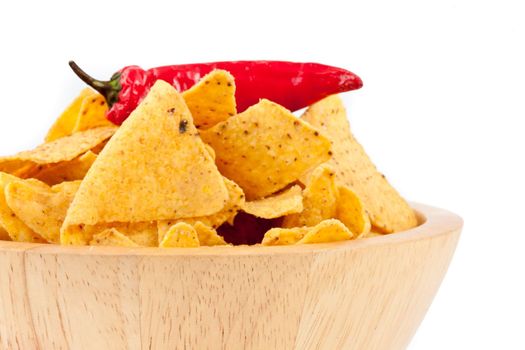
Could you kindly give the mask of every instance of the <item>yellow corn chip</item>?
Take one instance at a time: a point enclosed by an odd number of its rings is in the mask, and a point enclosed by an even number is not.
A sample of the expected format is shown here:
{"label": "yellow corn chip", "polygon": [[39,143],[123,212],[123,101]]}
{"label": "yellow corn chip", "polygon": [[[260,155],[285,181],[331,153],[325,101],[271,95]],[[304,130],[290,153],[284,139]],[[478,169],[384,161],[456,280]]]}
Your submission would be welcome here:
{"label": "yellow corn chip", "polygon": [[30,169],[33,166],[44,165],[62,162],[69,161],[90,150],[112,136],[117,129],[116,127],[102,127],[80,132],[55,140],[55,141],[43,144],[33,150],[21,152],[13,156],[4,157],[0,157],[0,171],[9,173],[13,173],[19,169],[23,168],[27,165]]}
{"label": "yellow corn chip", "polygon": [[193,117],[196,127],[204,129],[209,128],[222,121],[223,121],[236,114],[235,85],[234,78],[229,72],[222,70],[214,70],[202,78],[198,83],[188,90],[183,93],[184,99]]}
{"label": "yellow corn chip", "polygon": [[72,131],[74,133],[98,127],[109,126],[115,126],[106,117],[106,112],[109,110],[105,99],[100,93],[94,93],[84,99],[80,107],[77,119]]}
{"label": "yellow corn chip", "polygon": [[279,245],[291,245],[295,244],[301,240],[310,229],[307,227],[297,227],[293,228],[273,228],[266,232],[262,241],[262,245],[268,246]]}
{"label": "yellow corn chip", "polygon": [[92,240],[95,235],[109,229],[113,228],[120,232],[140,246],[149,247],[153,247],[158,246],[158,237],[157,222],[148,222],[128,223],[114,222],[112,223],[101,223],[94,225],[84,225],[82,224],[69,227],[67,231],[61,232],[60,243],[64,245],[86,245]]}
{"label": "yellow corn chip", "polygon": [[110,228],[112,229],[107,229],[93,236],[93,238],[89,244],[93,246],[109,246],[132,247],[139,247],[139,245],[123,234],[114,228]]}
{"label": "yellow corn chip", "polygon": [[245,199],[244,193],[240,187],[232,181],[226,178],[223,178],[226,187],[228,191],[228,200],[222,209],[217,213],[207,216],[187,218],[172,220],[158,220],[158,232],[159,236],[158,240],[161,241],[170,227],[176,223],[184,222],[194,226],[198,221],[213,228],[217,228],[226,222],[233,222],[234,219],[237,213],[241,208],[244,203]]}
{"label": "yellow corn chip", "polygon": [[408,229],[417,225],[417,219],[412,209],[408,204],[377,170],[366,154],[363,148],[356,140],[352,134],[346,116],[345,109],[342,102],[338,96],[331,96],[312,105],[301,118],[318,128],[332,141],[332,150],[333,156],[329,163],[335,168],[337,181],[352,189],[362,201],[370,217],[372,224],[386,233]]}
{"label": "yellow corn chip", "polygon": [[196,232],[199,241],[201,246],[208,246],[225,245],[227,244],[222,236],[218,235],[217,231],[209,226],[206,225],[199,221],[192,226]]}
{"label": "yellow corn chip", "polygon": [[54,164],[47,167],[32,176],[33,177],[42,181],[50,185],[58,184],[62,182],[79,180],[83,179],[97,157],[95,153],[88,151],[88,152],[70,161],[67,161]]}
{"label": "yellow corn chip", "polygon": [[298,214],[294,214],[286,216],[283,221],[283,227],[315,226],[324,220],[334,218],[336,214],[337,192],[337,188],[335,184],[335,175],[332,168],[326,165],[321,165],[314,170],[306,187],[303,193],[303,211]]}
{"label": "yellow corn chip", "polygon": [[345,186],[338,186],[337,213],[336,218],[345,224],[345,226],[359,238],[371,231],[371,224],[368,216],[359,197],[351,190]]}
{"label": "yellow corn chip", "polygon": [[353,233],[349,231],[347,227],[343,223],[338,220],[334,219],[329,219],[320,223],[314,227],[309,229],[302,239],[297,242],[297,244],[323,243],[334,242],[338,241],[349,240],[353,238]]}
{"label": "yellow corn chip", "polygon": [[84,88],[80,93],[59,117],[55,122],[48,132],[45,138],[45,142],[50,142],[55,140],[72,134],[74,128],[77,122],[77,119],[84,99],[92,95],[96,94],[96,92],[89,88]]}
{"label": "yellow corn chip", "polygon": [[172,226],[168,231],[161,242],[159,246],[162,248],[185,247],[189,248],[194,247],[199,247],[200,245],[199,239],[195,230],[192,226],[184,222],[180,222]]}
{"label": "yellow corn chip", "polygon": [[[42,243],[46,242],[42,237],[35,232],[20,220],[7,204],[5,193],[5,189],[11,182],[20,180],[20,179],[12,175],[0,172],[0,225],[9,235],[13,241]],[[36,185],[39,182],[36,180],[28,180]],[[46,186],[42,182],[41,186]]]}
{"label": "yellow corn chip", "polygon": [[69,206],[80,184],[80,181],[70,182],[63,183],[52,188],[38,185],[26,180],[14,180],[5,187],[5,196],[7,204],[19,219],[32,230],[49,242],[54,243],[59,243],[60,233],[60,228],[62,224]]}
{"label": "yellow corn chip", "polygon": [[295,213],[299,213],[303,211],[303,200],[301,186],[295,185],[281,193],[262,199],[249,202],[245,202],[242,208],[243,211],[257,217],[268,219],[276,218]]}
{"label": "yellow corn chip", "polygon": [[298,119],[285,108],[267,100],[261,100],[258,104],[251,107],[244,112],[201,132],[202,139],[211,145],[216,153],[216,163],[223,175],[235,181],[244,191],[249,201],[262,198],[278,191],[294,181],[306,171],[329,159],[330,142],[316,130],[306,123]]}
{"label": "yellow corn chip", "polygon": [[146,97],[118,130],[98,157],[87,174],[69,210],[62,230],[65,234],[70,226],[87,225],[116,222],[142,222],[204,216],[214,214],[223,208],[228,199],[228,193],[222,177],[205,148],[192,122],[191,116],[180,94],[168,83],[158,80]]}

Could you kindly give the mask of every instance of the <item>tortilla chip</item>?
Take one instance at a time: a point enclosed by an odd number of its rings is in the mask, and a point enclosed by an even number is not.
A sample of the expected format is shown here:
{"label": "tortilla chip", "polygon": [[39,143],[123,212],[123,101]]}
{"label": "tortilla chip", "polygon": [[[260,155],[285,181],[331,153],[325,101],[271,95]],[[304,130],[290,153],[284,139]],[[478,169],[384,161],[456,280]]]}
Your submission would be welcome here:
{"label": "tortilla chip", "polygon": [[53,185],[68,181],[82,180],[98,156],[90,151],[70,161],[62,162],[49,166],[32,176],[50,185]]}
{"label": "tortilla chip", "polygon": [[201,132],[202,139],[212,146],[216,153],[216,163],[223,175],[235,181],[244,191],[249,200],[259,199],[279,191],[294,181],[306,171],[329,159],[330,142],[316,130],[306,123],[298,119],[285,108],[267,100],[261,100],[258,104],[249,108],[244,112]]}
{"label": "tortilla chip", "polygon": [[9,173],[13,173],[17,170],[27,166],[31,169],[32,166],[45,165],[62,162],[69,161],[87,152],[112,136],[117,129],[116,127],[101,127],[81,132],[76,133],[70,136],[64,137],[48,143],[43,144],[33,150],[21,152],[13,156],[4,157],[0,157],[0,171]]}
{"label": "tortilla chip", "polygon": [[351,133],[344,106],[340,98],[334,95],[326,98],[312,105],[301,118],[317,127],[331,139],[333,156],[329,163],[335,168],[337,181],[353,190],[362,201],[370,217],[372,224],[387,233],[409,229],[417,225],[417,220],[414,212],[408,204],[377,170],[366,154],[364,150]]}
{"label": "tortilla chip", "polygon": [[[7,204],[5,192],[6,188],[11,182],[21,180],[18,178],[9,174],[0,172],[0,225],[10,236],[11,240],[21,242],[26,242],[45,243],[45,240],[20,220]],[[36,185],[39,182],[36,180],[28,180]],[[41,186],[46,186],[42,182]]]}
{"label": "tortilla chip", "polygon": [[295,244],[301,240],[310,229],[307,227],[297,227],[293,228],[273,228],[266,232],[262,241],[262,245],[268,246],[281,245],[291,245]]}
{"label": "tortilla chip", "polygon": [[209,226],[202,223],[202,222],[198,221],[192,226],[196,232],[201,246],[207,246],[226,245],[224,238],[218,235],[217,231]]}
{"label": "tortilla chip", "polygon": [[14,180],[5,187],[5,198],[8,205],[18,218],[28,227],[49,242],[54,243],[59,243],[60,239],[60,229],[66,214],[68,208],[75,195],[80,185],[80,181],[70,182],[63,183],[52,188],[44,186],[25,180]]}
{"label": "tortilla chip", "polygon": [[94,93],[84,99],[80,107],[75,125],[72,130],[72,133],[83,131],[98,127],[111,126],[115,125],[106,118],[106,112],[109,110],[105,99],[100,93]]}
{"label": "tortilla chip", "polygon": [[241,209],[245,212],[260,218],[271,219],[281,217],[290,214],[303,212],[303,203],[302,190],[300,186],[296,185],[278,194],[266,198],[244,203]]}
{"label": "tortilla chip", "polygon": [[205,76],[195,85],[183,93],[184,99],[192,115],[197,128],[207,129],[222,121],[223,121],[236,114],[235,85],[234,77],[229,72],[222,70],[214,70]]}
{"label": "tortilla chip", "polygon": [[45,138],[45,142],[50,142],[55,140],[72,134],[74,128],[77,122],[77,119],[84,99],[92,95],[96,94],[96,92],[90,88],[84,88],[80,93],[59,117],[55,122],[48,132]]}
{"label": "tortilla chip", "polygon": [[296,243],[299,244],[324,243],[348,240],[353,238],[354,236],[343,223],[336,219],[329,219],[320,223],[314,227],[309,229],[303,238]]}
{"label": "tortilla chip", "polygon": [[191,116],[180,94],[168,83],[158,80],[146,97],[119,129],[98,157],[87,174],[69,210],[62,230],[65,234],[70,226],[87,225],[116,222],[142,222],[204,216],[214,214],[223,208],[228,199],[228,193],[222,177],[205,148],[192,122]]}
{"label": "tortilla chip", "polygon": [[111,228],[112,229],[107,229],[93,236],[93,238],[88,245],[97,246],[109,246],[132,247],[138,247],[140,246],[126,236],[115,229]]}
{"label": "tortilla chip", "polygon": [[163,248],[184,247],[188,248],[200,246],[199,239],[195,230],[192,226],[186,223],[181,222],[172,226],[168,231],[160,243],[159,247]]}
{"label": "tortilla chip", "polygon": [[336,214],[337,192],[337,188],[335,184],[335,175],[332,168],[326,165],[321,165],[314,170],[310,178],[310,180],[303,193],[303,209],[302,213],[289,215],[284,218],[282,226],[288,227],[315,226],[324,220],[334,218]]}
{"label": "tortilla chip", "polygon": [[117,222],[111,223],[102,223],[94,225],[82,225],[82,224],[69,227],[67,231],[62,231],[60,237],[60,243],[64,245],[87,245],[92,240],[94,236],[106,230],[113,228],[115,229],[133,241],[140,246],[149,247],[154,247],[158,246],[158,237],[157,222],[151,222],[127,223]]}
{"label": "tortilla chip", "polygon": [[371,225],[370,220],[366,211],[359,197],[351,190],[345,186],[338,186],[338,190],[337,209],[336,218],[345,224],[345,226],[359,238],[371,231]]}

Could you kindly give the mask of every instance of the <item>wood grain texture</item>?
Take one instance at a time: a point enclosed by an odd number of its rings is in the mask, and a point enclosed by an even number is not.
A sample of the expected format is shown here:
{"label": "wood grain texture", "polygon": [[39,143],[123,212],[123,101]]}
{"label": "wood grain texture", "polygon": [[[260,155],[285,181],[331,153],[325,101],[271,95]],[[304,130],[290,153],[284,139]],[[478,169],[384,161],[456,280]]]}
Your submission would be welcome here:
{"label": "wood grain texture", "polygon": [[0,349],[326,349],[405,349],[425,314],[445,274],[454,251],[463,221],[453,213],[422,205],[414,205],[422,223],[419,227],[402,233],[340,243],[282,247],[205,247],[190,249],[75,247],[0,242]]}

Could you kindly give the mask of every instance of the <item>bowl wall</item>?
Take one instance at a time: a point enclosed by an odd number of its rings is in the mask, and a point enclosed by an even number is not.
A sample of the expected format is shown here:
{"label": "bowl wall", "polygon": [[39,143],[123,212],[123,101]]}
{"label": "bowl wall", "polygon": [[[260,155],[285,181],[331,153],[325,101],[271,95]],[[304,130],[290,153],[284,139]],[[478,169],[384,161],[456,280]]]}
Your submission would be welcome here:
{"label": "bowl wall", "polygon": [[341,243],[280,247],[207,247],[188,249],[85,247],[64,247],[47,245],[0,242],[0,349],[319,349],[402,349],[406,347],[424,316],[444,276],[454,251],[462,225],[461,219],[450,212],[422,205],[415,205],[422,223],[419,227],[401,233]]}

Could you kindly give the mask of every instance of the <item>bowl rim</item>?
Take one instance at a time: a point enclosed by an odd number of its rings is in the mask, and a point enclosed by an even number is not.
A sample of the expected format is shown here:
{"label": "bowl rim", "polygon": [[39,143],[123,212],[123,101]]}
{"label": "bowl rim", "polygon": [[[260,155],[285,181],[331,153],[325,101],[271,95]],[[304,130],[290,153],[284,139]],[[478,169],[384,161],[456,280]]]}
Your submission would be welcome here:
{"label": "bowl rim", "polygon": [[190,248],[172,248],[142,247],[136,248],[97,246],[64,246],[53,244],[0,241],[0,253],[7,252],[23,251],[26,253],[48,255],[83,255],[106,256],[201,256],[205,257],[228,256],[257,256],[291,254],[307,254],[344,249],[362,249],[372,246],[378,246],[398,244],[437,237],[461,230],[464,220],[456,214],[446,210],[419,203],[411,202],[411,206],[415,210],[420,224],[416,227],[405,231],[379,236],[353,240],[336,242],[312,244],[283,246],[263,246],[259,245],[251,246],[221,246]]}

